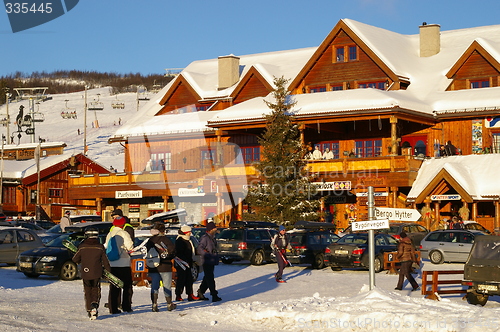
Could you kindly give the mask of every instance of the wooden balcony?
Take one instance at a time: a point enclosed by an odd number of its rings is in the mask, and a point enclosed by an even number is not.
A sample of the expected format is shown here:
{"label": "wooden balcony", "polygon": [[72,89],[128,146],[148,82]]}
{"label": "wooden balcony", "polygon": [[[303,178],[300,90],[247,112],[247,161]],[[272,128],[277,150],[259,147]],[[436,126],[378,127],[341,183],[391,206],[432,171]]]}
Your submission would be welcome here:
{"label": "wooden balcony", "polygon": [[[240,181],[242,185],[247,183],[249,179],[256,177],[257,173],[255,167],[248,165],[226,165],[222,167],[214,166],[214,167],[199,169],[120,173],[104,174],[72,175],[69,179],[69,190],[71,198],[115,198],[115,191],[136,190],[143,190],[143,197],[152,196],[169,196],[176,195],[177,189],[182,187],[199,186],[200,179],[203,179],[203,186],[209,188],[210,182],[231,177],[233,183]],[[362,178],[371,178],[384,177],[383,186],[410,186],[415,178],[422,161],[411,156],[384,156],[386,157],[362,158],[346,158],[331,160],[308,161],[308,167],[317,179],[331,180],[330,179],[351,181],[355,182]]]}

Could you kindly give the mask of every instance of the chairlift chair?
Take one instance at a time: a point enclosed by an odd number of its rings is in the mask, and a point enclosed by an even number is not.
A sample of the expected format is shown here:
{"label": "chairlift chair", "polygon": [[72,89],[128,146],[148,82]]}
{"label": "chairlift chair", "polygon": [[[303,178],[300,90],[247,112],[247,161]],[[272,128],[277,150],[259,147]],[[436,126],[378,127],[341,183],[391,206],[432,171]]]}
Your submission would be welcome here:
{"label": "chairlift chair", "polygon": [[92,101],[94,102],[90,102],[88,109],[88,110],[92,110],[96,111],[99,110],[103,110],[104,108],[104,104],[102,102],[96,101]]}

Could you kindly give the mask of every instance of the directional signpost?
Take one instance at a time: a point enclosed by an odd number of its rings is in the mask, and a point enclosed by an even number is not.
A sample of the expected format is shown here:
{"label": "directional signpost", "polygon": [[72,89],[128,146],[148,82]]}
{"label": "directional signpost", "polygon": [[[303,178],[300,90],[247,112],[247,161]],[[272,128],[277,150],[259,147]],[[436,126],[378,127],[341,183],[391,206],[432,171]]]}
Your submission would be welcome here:
{"label": "directional signpost", "polygon": [[391,221],[398,221],[413,222],[418,221],[421,215],[416,209],[392,208],[375,207],[374,209],[375,219],[387,219]]}

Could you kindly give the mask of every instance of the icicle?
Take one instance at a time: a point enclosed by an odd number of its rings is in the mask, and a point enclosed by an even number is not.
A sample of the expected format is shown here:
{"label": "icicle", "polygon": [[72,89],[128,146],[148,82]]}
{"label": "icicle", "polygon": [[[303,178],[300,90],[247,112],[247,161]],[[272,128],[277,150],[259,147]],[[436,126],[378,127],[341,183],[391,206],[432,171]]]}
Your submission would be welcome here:
{"label": "icicle", "polygon": [[382,124],[381,119],[379,114],[378,119],[378,126],[379,130],[382,130]]}
{"label": "icicle", "polygon": [[371,131],[371,119],[369,119],[369,131]]}
{"label": "icicle", "polygon": [[320,124],[318,119],[317,124],[317,128],[319,134],[320,132]]}

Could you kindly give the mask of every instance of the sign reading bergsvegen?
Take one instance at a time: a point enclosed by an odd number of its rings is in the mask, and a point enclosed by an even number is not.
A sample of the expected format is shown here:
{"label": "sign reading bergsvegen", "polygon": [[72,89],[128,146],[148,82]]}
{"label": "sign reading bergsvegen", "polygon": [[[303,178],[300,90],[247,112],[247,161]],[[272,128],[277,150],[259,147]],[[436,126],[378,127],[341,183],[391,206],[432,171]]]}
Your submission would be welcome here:
{"label": "sign reading bergsvegen", "polygon": [[32,28],[34,27],[48,22],[63,15],[71,10],[78,4],[79,0],[52,0],[48,1],[36,0],[23,0],[19,1],[11,0],[4,0],[5,8],[10,22],[11,28],[14,33]]}

